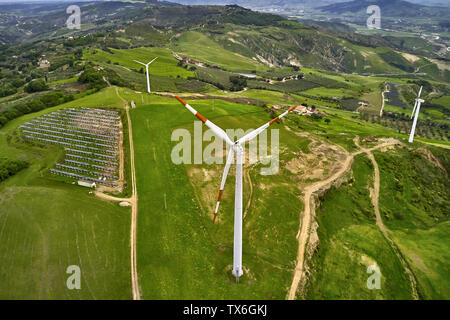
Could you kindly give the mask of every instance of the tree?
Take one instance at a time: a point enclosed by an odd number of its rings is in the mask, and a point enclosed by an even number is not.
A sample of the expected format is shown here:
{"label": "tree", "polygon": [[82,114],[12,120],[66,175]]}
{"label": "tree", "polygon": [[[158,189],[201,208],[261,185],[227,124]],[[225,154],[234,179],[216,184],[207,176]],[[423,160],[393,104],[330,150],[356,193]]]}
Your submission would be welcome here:
{"label": "tree", "polygon": [[23,86],[25,82],[24,80],[19,78],[16,78],[12,80],[11,83],[13,87],[18,88],[22,86],[22,84]]}
{"label": "tree", "polygon": [[327,125],[332,121],[328,118],[327,118],[324,120]]}
{"label": "tree", "polygon": [[106,84],[103,79],[103,77],[101,73],[96,71],[92,68],[86,68],[86,70],[82,73],[78,79],[78,82],[82,83],[86,83],[90,89],[94,88],[96,89],[100,89],[106,86]]}
{"label": "tree", "polygon": [[244,89],[247,85],[247,81],[246,78],[239,76],[230,76],[230,78],[229,79],[232,84],[231,91],[240,91]]}
{"label": "tree", "polygon": [[44,80],[40,78],[40,79],[35,80],[28,83],[29,84],[25,87],[25,91],[29,93],[44,91],[48,89],[48,87]]}
{"label": "tree", "polygon": [[17,89],[13,87],[9,84],[7,84],[3,86],[0,86],[0,97],[3,97],[11,95],[16,93],[17,91]]}
{"label": "tree", "polygon": [[83,55],[83,52],[81,48],[77,49],[74,53],[74,58],[77,60],[81,60]]}

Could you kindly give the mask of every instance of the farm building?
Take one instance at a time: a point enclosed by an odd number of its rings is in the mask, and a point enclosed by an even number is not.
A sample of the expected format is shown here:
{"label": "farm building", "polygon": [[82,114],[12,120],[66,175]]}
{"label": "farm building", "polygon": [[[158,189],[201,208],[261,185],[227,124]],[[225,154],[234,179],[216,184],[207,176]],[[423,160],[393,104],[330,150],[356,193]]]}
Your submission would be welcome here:
{"label": "farm building", "polygon": [[78,185],[85,187],[91,188],[95,188],[96,186],[95,182],[84,181],[82,180],[78,180]]}
{"label": "farm building", "polygon": [[296,108],[292,111],[295,113],[299,114],[303,114],[307,112],[307,108],[305,106],[299,105],[301,106],[296,106]]}

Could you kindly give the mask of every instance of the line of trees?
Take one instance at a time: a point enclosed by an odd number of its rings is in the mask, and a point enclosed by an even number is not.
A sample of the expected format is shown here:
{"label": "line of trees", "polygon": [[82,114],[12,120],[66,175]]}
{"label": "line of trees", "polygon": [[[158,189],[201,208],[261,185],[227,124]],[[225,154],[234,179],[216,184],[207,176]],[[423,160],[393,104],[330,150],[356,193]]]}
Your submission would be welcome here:
{"label": "line of trees", "polygon": [[73,95],[66,95],[61,92],[52,92],[44,95],[38,98],[6,108],[0,112],[0,128],[4,126],[8,122],[23,115],[35,112],[51,107],[70,101],[74,99]]}
{"label": "line of trees", "polygon": [[29,166],[29,164],[27,161],[17,160],[12,160],[5,158],[0,158],[0,182],[5,181],[8,177],[12,176],[21,170]]}

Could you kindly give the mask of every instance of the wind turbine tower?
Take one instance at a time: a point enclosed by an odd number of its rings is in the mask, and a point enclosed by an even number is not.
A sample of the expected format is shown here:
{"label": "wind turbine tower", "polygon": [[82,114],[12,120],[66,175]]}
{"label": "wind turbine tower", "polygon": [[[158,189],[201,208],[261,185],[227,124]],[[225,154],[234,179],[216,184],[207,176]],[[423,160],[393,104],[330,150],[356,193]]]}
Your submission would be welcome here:
{"label": "wind turbine tower", "polygon": [[409,143],[412,143],[414,139],[415,131],[417,123],[421,105],[424,101],[425,102],[422,98],[421,100],[420,98],[423,88],[422,85],[419,91],[418,96],[415,100],[415,104],[411,115],[411,119],[413,116],[415,111],[415,114],[411,131],[409,139]]}
{"label": "wind turbine tower", "polygon": [[213,223],[215,223],[216,218],[224,188],[231,164],[234,162],[234,154],[236,154],[236,168],[235,172],[236,176],[235,183],[235,198],[234,221],[234,235],[233,258],[233,268],[232,273],[236,278],[237,282],[243,273],[242,262],[242,228],[243,194],[243,176],[242,174],[244,158],[245,143],[253,139],[275,122],[294,110],[297,107],[291,107],[291,108],[269,122],[257,129],[251,132],[234,142],[229,137],[224,130],[214,124],[199,113],[193,108],[179,97],[175,98],[181,103],[210,129],[230,147],[225,166],[221,182],[216,208],[214,214]]}
{"label": "wind turbine tower", "polygon": [[134,61],[140,64],[145,66],[146,68],[147,83],[148,93],[151,93],[150,80],[149,69],[149,65],[150,65],[159,57],[157,57],[153,59],[153,60],[146,64],[135,60]]}

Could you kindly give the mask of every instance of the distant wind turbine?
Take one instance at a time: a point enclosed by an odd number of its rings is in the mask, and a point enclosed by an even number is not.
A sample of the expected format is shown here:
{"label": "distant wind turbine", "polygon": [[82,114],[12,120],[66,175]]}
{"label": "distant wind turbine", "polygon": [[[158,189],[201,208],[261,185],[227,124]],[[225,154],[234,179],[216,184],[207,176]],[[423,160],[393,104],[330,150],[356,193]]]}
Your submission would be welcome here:
{"label": "distant wind turbine", "polygon": [[225,131],[204,117],[188,104],[180,98],[176,96],[176,99],[180,102],[192,113],[209,128],[230,147],[225,166],[220,187],[218,199],[215,210],[213,222],[215,222],[222,195],[231,164],[234,160],[234,153],[236,153],[235,205],[234,216],[234,236],[233,259],[233,268],[232,273],[236,278],[237,282],[243,273],[242,262],[242,214],[243,204],[242,171],[244,159],[244,147],[245,143],[255,138],[276,121],[295,109],[294,106],[269,122],[257,129],[251,132],[234,142],[229,137]]}
{"label": "distant wind turbine", "polygon": [[151,93],[150,83],[149,66],[151,64],[157,59],[159,58],[157,57],[153,59],[153,60],[146,64],[135,60],[134,61],[140,64],[145,66],[146,68],[147,83],[148,93]]}
{"label": "distant wind turbine", "polygon": [[419,91],[418,96],[415,100],[415,104],[411,115],[411,119],[413,116],[415,111],[415,115],[411,131],[409,139],[409,143],[412,143],[414,139],[414,136],[417,123],[420,109],[422,103],[425,102],[422,98],[421,100],[420,98],[423,88],[422,85]]}

